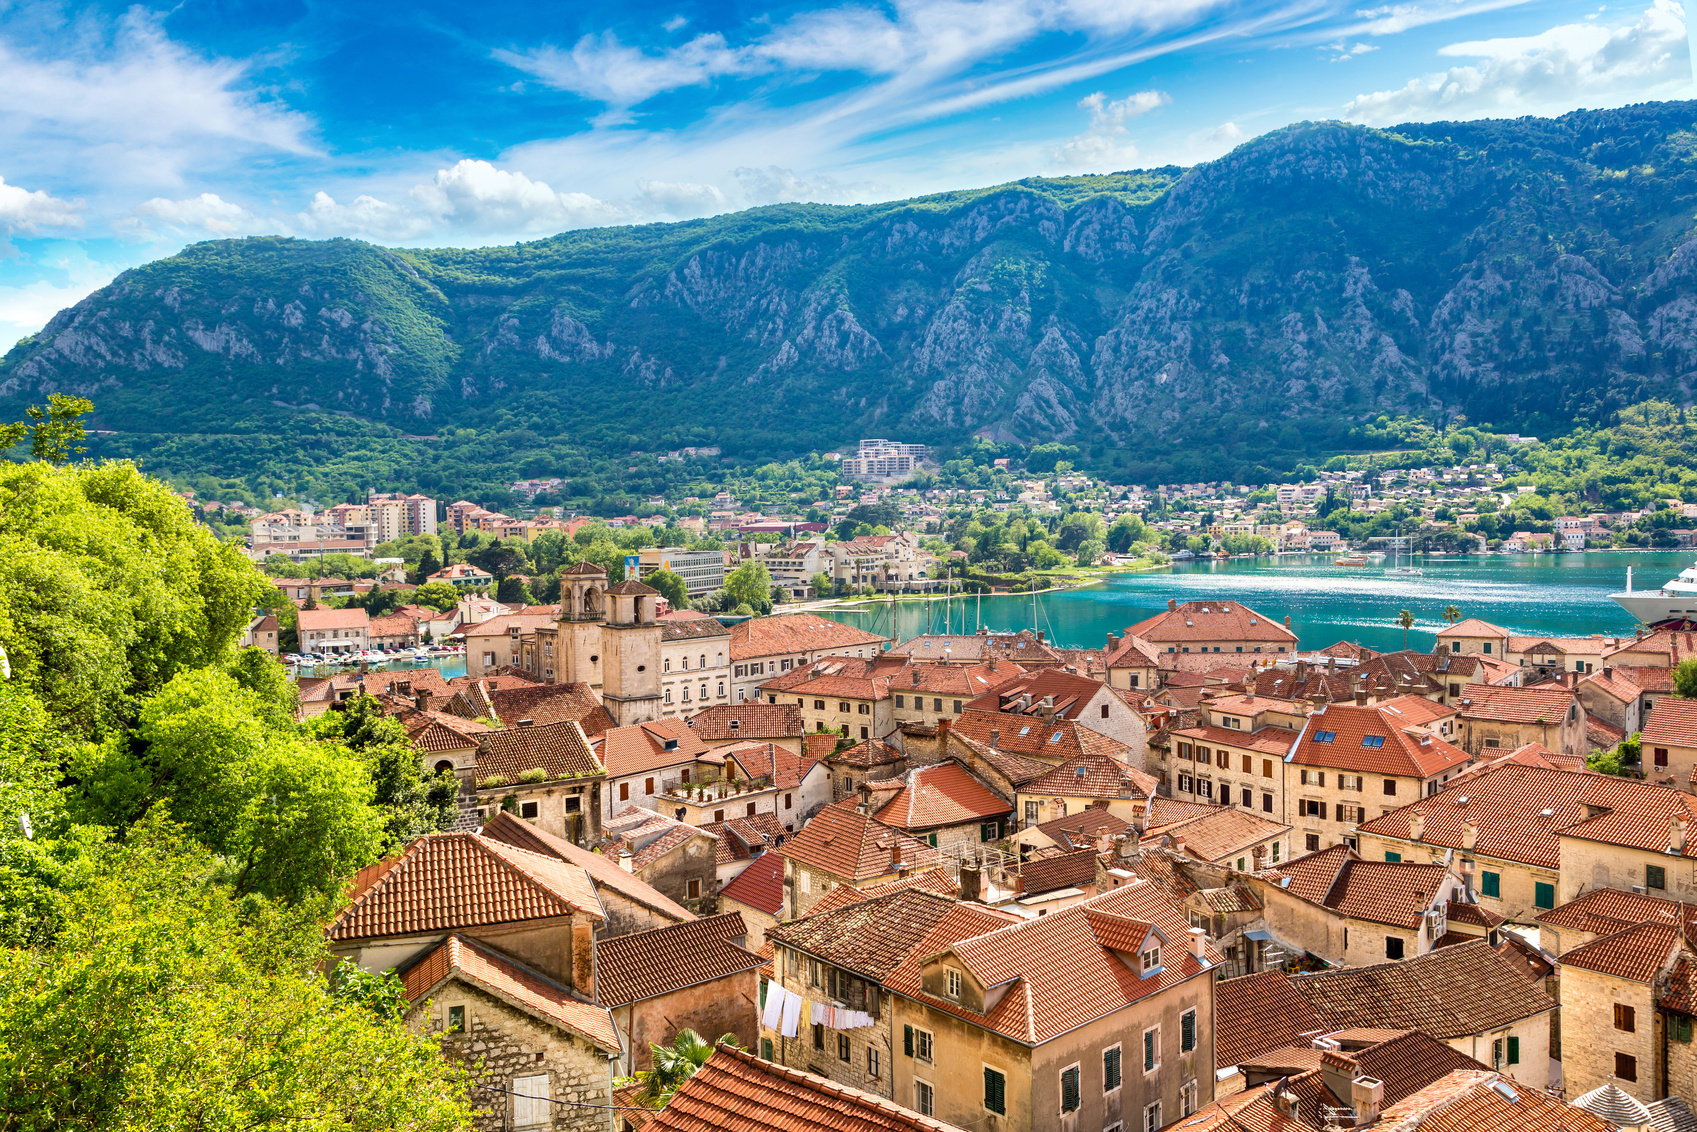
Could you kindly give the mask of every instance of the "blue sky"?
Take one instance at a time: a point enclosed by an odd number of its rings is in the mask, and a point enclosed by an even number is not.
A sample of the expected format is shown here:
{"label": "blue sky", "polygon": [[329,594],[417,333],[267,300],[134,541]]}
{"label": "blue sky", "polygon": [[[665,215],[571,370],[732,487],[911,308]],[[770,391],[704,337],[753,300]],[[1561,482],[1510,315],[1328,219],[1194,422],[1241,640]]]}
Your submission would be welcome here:
{"label": "blue sky", "polygon": [[0,1],[0,350],[123,270],[200,240],[269,232],[412,245],[479,245],[539,237],[570,227],[684,219],[778,201],[863,202],[1049,174],[1097,172],[1213,159],[1248,138],[1297,120],[1339,118],[1365,123],[1543,114],[1695,95],[1683,9],[1675,0],[1260,0],[857,0],[832,6],[654,0],[397,4],[347,0],[184,0],[172,7]]}

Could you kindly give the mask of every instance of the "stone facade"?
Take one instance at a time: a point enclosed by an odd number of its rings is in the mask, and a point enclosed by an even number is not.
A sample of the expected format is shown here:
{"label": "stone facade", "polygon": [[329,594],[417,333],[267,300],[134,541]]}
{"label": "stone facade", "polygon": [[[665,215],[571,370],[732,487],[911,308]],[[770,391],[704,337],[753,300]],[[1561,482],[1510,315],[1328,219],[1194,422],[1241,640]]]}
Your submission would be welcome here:
{"label": "stone facade", "polygon": [[[1578,1096],[1610,1081],[1645,1103],[1661,1098],[1663,1021],[1655,1006],[1655,987],[1582,968],[1562,967],[1560,978],[1563,1040],[1563,1084],[1567,1095]],[[1620,1028],[1628,1020],[1618,1006],[1630,1010],[1631,1031]],[[1630,1079],[1619,1072],[1624,1069],[1631,1069]]]}
{"label": "stone facade", "polygon": [[[440,988],[430,1001],[413,1005],[406,1020],[419,1033],[440,1033],[446,1030],[449,1007],[464,1008],[465,1032],[444,1037],[443,1053],[467,1064],[473,1080],[474,1126],[481,1132],[520,1132],[529,1128],[551,1132],[604,1132],[609,1127],[606,1110],[555,1104],[529,1105],[510,1095],[516,1082],[545,1075],[550,1099],[605,1106],[612,1104],[614,1061],[589,1043],[456,978]],[[516,1123],[528,1110],[546,1112],[546,1121]],[[499,1092],[477,1091],[481,1087]]]}
{"label": "stone facade", "polygon": [[668,1045],[682,1028],[694,1029],[705,1041],[714,1042],[729,1033],[742,1048],[755,1049],[759,1035],[758,969],[751,969],[653,998],[614,1008],[611,1013],[624,1039],[626,1049],[621,1071],[627,1073],[652,1067],[651,1044]]}

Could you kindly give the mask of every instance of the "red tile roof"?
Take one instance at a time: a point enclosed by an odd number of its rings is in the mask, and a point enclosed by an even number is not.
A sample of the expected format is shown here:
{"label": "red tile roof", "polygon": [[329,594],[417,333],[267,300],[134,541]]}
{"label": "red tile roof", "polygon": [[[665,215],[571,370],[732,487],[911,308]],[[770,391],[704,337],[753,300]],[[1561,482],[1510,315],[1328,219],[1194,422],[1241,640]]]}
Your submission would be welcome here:
{"label": "red tile roof", "polygon": [[1065,762],[1043,776],[1020,785],[1021,792],[1051,794],[1057,796],[1114,799],[1147,799],[1156,793],[1160,783],[1159,779],[1106,755],[1082,754]]}
{"label": "red tile roof", "polygon": [[733,912],[601,940],[596,943],[597,998],[604,1004],[615,1008],[728,977],[760,967],[760,958],[737,942],[748,934],[741,912]]}
{"label": "red tile roof", "polygon": [[723,1046],[685,1082],[671,1101],[645,1124],[645,1132],[850,1132],[963,1132],[955,1126],[921,1115],[885,1099],[800,1071],[757,1059],[744,1051]]}
{"label": "red tile roof", "polygon": [[1554,1008],[1555,1003],[1514,964],[1495,951],[1485,939],[1479,939],[1402,961],[1293,976],[1293,983],[1334,1030],[1358,1025],[1422,1031],[1441,1040],[1486,1033]]}
{"label": "red tile roof", "polygon": [[1220,981],[1215,990],[1214,1030],[1217,1065],[1224,1069],[1276,1049],[1305,1044],[1311,1037],[1328,1029],[1324,1019],[1281,969]]}
{"label": "red tile roof", "polygon": [[499,720],[510,727],[528,719],[535,725],[572,721],[579,723],[588,737],[595,738],[613,726],[612,718],[587,683],[548,684],[514,687],[501,687],[485,681],[488,705]]}
{"label": "red tile roof", "polygon": [[1020,891],[1026,895],[1046,893],[1068,888],[1086,888],[1095,884],[1098,857],[1095,848],[1087,847],[1053,856],[1028,860],[1020,870]]}
{"label": "red tile roof", "polygon": [[754,859],[734,878],[720,890],[719,895],[723,900],[731,900],[770,915],[777,915],[782,911],[784,903],[784,858],[774,853],[764,853]]}
{"label": "red tile roof", "polygon": [[957,905],[953,895],[940,895],[920,887],[907,887],[876,897],[855,901],[827,911],[813,911],[800,919],[771,928],[767,938],[871,980],[880,981],[914,954],[916,948],[930,939],[933,930],[959,907],[971,909],[977,917],[965,934],[981,934],[1017,920],[1014,915],[974,905]]}
{"label": "red tile roof", "polygon": [[1644,746],[1674,746],[1688,748],[1697,747],[1697,699],[1685,699],[1670,697],[1657,702],[1642,730],[1641,737]]}
{"label": "red tile roof", "polygon": [[597,742],[597,750],[610,778],[620,778],[692,763],[707,749],[701,738],[681,719],[661,719],[610,729]]}
{"label": "red tile roof", "polygon": [[1153,814],[1147,820],[1145,839],[1169,838],[1189,856],[1216,863],[1229,863],[1232,857],[1268,840],[1289,832],[1292,826],[1229,806],[1207,806],[1157,798]]}
{"label": "red tile roof", "polygon": [[395,858],[367,867],[355,876],[350,903],[332,922],[327,933],[332,941],[426,934],[582,913],[599,920],[605,917],[589,877],[581,867],[474,834],[437,832],[414,840]]}
{"label": "red tile roof", "polygon": [[486,840],[498,842],[577,866],[586,873],[598,892],[610,892],[655,911],[672,920],[682,921],[694,919],[694,914],[644,881],[621,868],[618,863],[601,854],[587,851],[503,810],[481,829],[481,836]]}
{"label": "red tile roof", "polygon": [[1523,687],[1495,685],[1469,684],[1463,688],[1463,696],[1455,705],[1462,718],[1519,723],[1545,723],[1553,725],[1561,723],[1578,703],[1574,690],[1554,683]]}
{"label": "red tile roof", "polygon": [[1456,1071],[1381,1111],[1377,1127],[1393,1132],[1474,1132],[1485,1128],[1497,1132],[1612,1132],[1615,1126],[1593,1115],[1503,1075],[1485,1070]]}
{"label": "red tile roof", "polygon": [[366,629],[369,621],[367,610],[358,607],[341,609],[322,607],[317,609],[302,609],[297,611],[297,628],[302,632],[336,629]]}
{"label": "red tile roof", "polygon": [[966,823],[977,823],[1009,817],[1013,808],[1011,800],[1002,797],[964,766],[953,760],[907,771],[897,792],[874,816],[890,828],[911,831],[926,831]]}
{"label": "red tile roof", "polygon": [[494,775],[505,778],[508,784],[515,784],[526,771],[539,768],[552,780],[598,776],[605,773],[581,727],[575,721],[551,724],[515,727],[490,732],[480,737],[477,753],[477,774],[479,782]]}
{"label": "red tile roof", "polygon": [[765,740],[800,737],[806,732],[801,710],[796,704],[776,704],[749,702],[735,705],[718,705],[704,709],[688,719],[688,726],[706,743],[752,739]]}
{"label": "red tile roof", "polygon": [[[976,710],[1034,717],[1047,710],[1059,718],[1076,720],[1082,718],[1085,707],[1106,688],[1104,682],[1053,668],[1044,668],[997,683],[994,690],[979,695],[969,706]],[[1043,707],[1045,699],[1053,699],[1050,708]]]}
{"label": "red tile roof", "polygon": [[892,881],[861,886],[836,885],[809,909],[808,915],[820,914],[867,900],[878,898],[897,892],[917,889],[952,898],[958,894],[958,886],[944,869],[933,867]]}
{"label": "red tile roof", "polygon": [[1612,888],[1600,888],[1591,890],[1537,917],[1537,923],[1585,931],[1596,936],[1608,935],[1627,927],[1648,922],[1658,922],[1681,926],[1687,933],[1697,937],[1697,906],[1682,901]]}
{"label": "red tile roof", "polygon": [[776,851],[788,858],[852,882],[877,878],[896,872],[898,863],[909,864],[927,860],[936,854],[925,843],[858,812],[851,801],[825,807],[795,835]]}
{"label": "red tile roof", "polygon": [[1559,966],[1588,970],[1635,982],[1652,983],[1669,968],[1682,944],[1683,936],[1679,928],[1667,923],[1647,922],[1625,928],[1571,950],[1559,957]]}
{"label": "red tile roof", "polygon": [[1239,603],[1230,601],[1191,601],[1178,604],[1175,608],[1156,615],[1128,628],[1126,635],[1139,637],[1155,646],[1206,641],[1278,642],[1294,648],[1298,638],[1289,628]]}
{"label": "red tile roof", "polygon": [[[985,989],[1009,986],[986,1014],[978,1014],[954,1002],[925,993],[921,981],[923,963],[919,958],[905,963],[889,976],[885,984],[892,990],[1023,1044],[1035,1046],[1197,976],[1205,977],[1222,960],[1209,944],[1205,950],[1208,966],[1198,961],[1189,949],[1190,936],[1187,918],[1152,884],[1143,881],[1115,889],[1077,906],[938,948],[938,955],[949,951]],[[1163,950],[1160,972],[1141,977],[1119,953],[1102,944],[1089,918],[1090,913],[1105,913],[1122,926],[1135,921],[1153,925],[1171,942]]]}
{"label": "red tile roof", "polygon": [[954,732],[973,740],[993,746],[1004,752],[1031,757],[1058,764],[1089,750],[1111,755],[1126,753],[1129,748],[1079,722],[1058,718],[1046,722],[1033,717],[977,710],[969,707],[953,723]]}
{"label": "red tile roof", "polygon": [[413,1005],[420,1004],[450,977],[455,977],[543,1021],[567,1030],[612,1055],[622,1052],[621,1038],[607,1007],[582,1000],[565,987],[479,943],[453,934],[402,971],[403,996]]}
{"label": "red tile roof", "polygon": [[865,647],[869,652],[887,642],[886,638],[810,613],[796,613],[752,618],[731,627],[730,653],[733,661],[776,656],[796,656],[839,649]]}
{"label": "red tile roof", "polygon": [[774,812],[759,812],[753,815],[733,817],[723,822],[707,823],[700,828],[718,838],[715,855],[717,865],[728,865],[743,860],[748,860],[780,845],[788,838],[789,832]]}
{"label": "red tile roof", "polygon": [[1296,765],[1331,767],[1353,772],[1428,778],[1468,763],[1471,756],[1458,747],[1425,731],[1411,731],[1408,723],[1397,714],[1378,706],[1328,704],[1321,712],[1311,715],[1288,761]]}
{"label": "red tile roof", "polygon": [[[1298,898],[1325,907],[1343,917],[1405,928],[1418,928],[1450,874],[1444,865],[1403,862],[1364,861],[1346,848],[1341,855],[1332,849],[1293,859],[1266,874],[1277,884]],[[1291,878],[1288,887],[1279,882],[1286,877]]]}
{"label": "red tile roof", "polygon": [[[901,751],[881,740],[869,739],[827,757],[827,762],[833,765],[845,765],[864,769],[889,765],[903,761],[905,757]],[[834,743],[836,736],[827,736]]]}

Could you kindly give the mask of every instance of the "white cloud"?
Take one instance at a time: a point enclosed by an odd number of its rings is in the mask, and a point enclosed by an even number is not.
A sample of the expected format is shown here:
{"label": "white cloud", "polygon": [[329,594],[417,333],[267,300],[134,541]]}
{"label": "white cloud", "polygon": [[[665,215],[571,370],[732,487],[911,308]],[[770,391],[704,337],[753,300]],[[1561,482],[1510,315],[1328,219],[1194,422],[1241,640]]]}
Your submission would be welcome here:
{"label": "white cloud", "polygon": [[1339,62],[1346,61],[1377,50],[1379,46],[1357,41],[1352,44],[1346,41],[1340,40],[1322,45],[1322,50],[1330,53],[1332,62]]}
{"label": "white cloud", "polygon": [[699,183],[643,180],[638,182],[640,198],[650,214],[676,219],[694,218],[716,214],[727,210],[729,206],[726,196],[717,186]]}
{"label": "white cloud", "polygon": [[53,196],[42,190],[26,190],[18,186],[8,184],[0,176],[0,231],[35,233],[44,228],[79,227],[83,225],[83,206]]}
{"label": "white cloud", "polygon": [[866,199],[863,187],[842,185],[829,176],[817,175],[804,178],[788,168],[770,165],[761,167],[742,166],[732,172],[750,206],[787,202],[848,203]]}
{"label": "white cloud", "polygon": [[1053,148],[1049,156],[1051,164],[1058,169],[1071,172],[1105,172],[1129,167],[1137,159],[1138,151],[1129,134],[1128,122],[1170,102],[1170,97],[1162,91],[1146,90],[1115,100],[1108,100],[1102,91],[1094,92],[1079,101],[1078,106],[1090,112],[1091,122],[1088,130]]}
{"label": "white cloud", "polygon": [[1404,87],[1359,95],[1348,103],[1343,114],[1352,121],[1381,125],[1410,120],[1554,114],[1581,107],[1597,108],[1659,98],[1688,97],[1693,80],[1683,10],[1672,0],[1656,0],[1633,24],[1612,28],[1596,22],[1558,26],[1535,36],[1457,43],[1441,49],[1441,55],[1481,60],[1410,80]]}
{"label": "white cloud", "polygon": [[110,39],[64,33],[53,38],[51,55],[23,50],[12,38],[0,38],[0,152],[29,152],[34,163],[81,171],[89,181],[104,184],[180,184],[190,169],[231,165],[256,152],[312,153],[308,119],[253,91],[247,63],[199,56],[166,37],[154,16],[134,8],[114,28]]}
{"label": "white cloud", "polygon": [[1525,4],[1532,0],[1419,0],[1415,2],[1396,3],[1358,10],[1356,14],[1363,22],[1346,30],[1349,35],[1394,35],[1414,28]]}
{"label": "white cloud", "polygon": [[61,310],[81,300],[110,282],[122,270],[134,266],[134,262],[100,262],[92,260],[78,247],[55,250],[45,261],[32,265],[42,273],[40,277],[23,282],[0,282],[0,353],[4,353],[21,338],[38,332]]}
{"label": "white cloud", "polygon": [[653,53],[623,43],[612,32],[583,36],[568,52],[549,46],[525,52],[497,51],[495,57],[553,86],[620,110],[635,106],[661,92],[701,85],[718,76],[742,71],[748,66],[740,53],[729,50],[722,35],[703,34],[680,46]]}
{"label": "white cloud", "polygon": [[153,239],[167,232],[202,237],[224,238],[262,230],[267,226],[245,207],[225,200],[215,193],[204,192],[196,196],[178,200],[155,198],[143,202],[113,226],[130,238]]}

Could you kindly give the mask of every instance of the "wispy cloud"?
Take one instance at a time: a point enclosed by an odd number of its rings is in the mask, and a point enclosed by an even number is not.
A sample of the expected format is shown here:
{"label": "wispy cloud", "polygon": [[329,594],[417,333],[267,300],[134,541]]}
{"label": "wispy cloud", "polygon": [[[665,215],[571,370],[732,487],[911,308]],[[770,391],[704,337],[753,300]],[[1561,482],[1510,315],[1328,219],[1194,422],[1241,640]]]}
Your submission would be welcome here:
{"label": "wispy cloud", "polygon": [[1344,113],[1349,120],[1380,125],[1409,120],[1557,113],[1581,105],[1595,108],[1660,97],[1688,97],[1692,84],[1692,70],[1683,10],[1672,0],[1657,0],[1632,23],[1611,28],[1599,21],[1562,25],[1533,36],[1456,43],[1440,49],[1443,56],[1478,60],[1410,80],[1401,87],[1359,95],[1349,102]]}
{"label": "wispy cloud", "polygon": [[84,223],[83,208],[80,204],[58,198],[42,190],[28,190],[5,182],[4,177],[0,177],[0,231],[36,233],[44,229],[81,227]]}
{"label": "wispy cloud", "polygon": [[1103,92],[1097,90],[1079,101],[1079,107],[1090,112],[1090,126],[1086,131],[1053,148],[1050,157],[1052,167],[1065,172],[1104,172],[1127,168],[1137,160],[1139,150],[1130,138],[1129,122],[1170,102],[1170,96],[1159,90],[1146,90],[1115,100],[1108,99]]}

